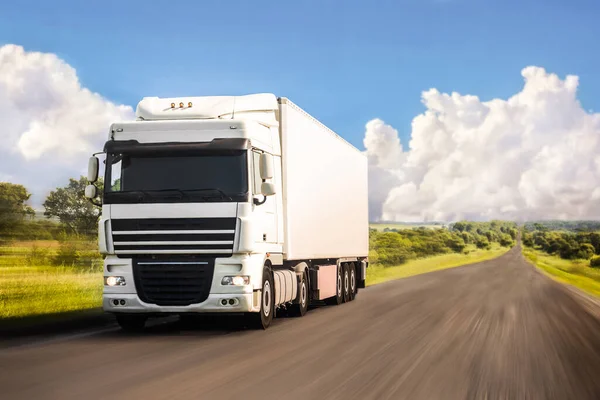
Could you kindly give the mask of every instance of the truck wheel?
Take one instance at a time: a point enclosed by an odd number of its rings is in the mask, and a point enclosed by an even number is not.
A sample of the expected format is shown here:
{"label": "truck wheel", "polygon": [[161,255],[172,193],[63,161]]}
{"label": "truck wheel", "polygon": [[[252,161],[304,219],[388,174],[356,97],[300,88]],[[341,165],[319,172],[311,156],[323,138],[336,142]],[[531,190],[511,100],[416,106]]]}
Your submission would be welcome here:
{"label": "truck wheel", "polygon": [[327,305],[340,305],[343,301],[343,264],[340,263],[337,268],[337,273],[336,292],[336,296],[325,300]]}
{"label": "truck wheel", "polygon": [[290,314],[296,317],[300,317],[305,315],[308,309],[309,297],[309,286],[306,271],[304,271],[302,275],[298,290],[298,303],[293,303],[290,309]]}
{"label": "truck wheel", "polygon": [[122,329],[123,330],[129,332],[140,332],[144,329],[147,317],[142,315],[127,315],[117,314],[116,316],[117,322]]}
{"label": "truck wheel", "polygon": [[265,267],[263,270],[262,287],[261,293],[260,310],[258,313],[250,313],[249,316],[251,326],[256,329],[267,329],[270,325],[273,319],[275,311],[274,302],[274,287],[272,274],[269,268]]}
{"label": "truck wheel", "polygon": [[356,269],[355,264],[351,263],[350,265],[349,263],[350,286],[350,301],[354,300],[356,296],[357,290]]}
{"label": "truck wheel", "polygon": [[343,302],[345,303],[350,301],[350,279],[349,264],[345,263],[343,266]]}

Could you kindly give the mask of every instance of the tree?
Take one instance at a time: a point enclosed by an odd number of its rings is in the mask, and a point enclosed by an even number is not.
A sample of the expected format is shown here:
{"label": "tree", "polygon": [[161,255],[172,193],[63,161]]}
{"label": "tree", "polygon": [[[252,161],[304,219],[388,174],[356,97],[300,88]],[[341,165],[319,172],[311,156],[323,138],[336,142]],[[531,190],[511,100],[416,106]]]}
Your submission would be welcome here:
{"label": "tree", "polygon": [[478,236],[476,239],[476,244],[477,248],[482,249],[490,249],[491,247],[491,245],[487,237],[483,236]]}
{"label": "tree", "polygon": [[587,243],[585,243],[580,245],[579,250],[577,254],[577,258],[585,259],[589,259],[593,257],[595,252],[594,248],[591,244]]}
{"label": "tree", "polygon": [[8,235],[14,232],[18,225],[20,225],[25,217],[29,215],[34,216],[34,210],[26,204],[31,195],[24,186],[18,184],[14,184],[6,182],[0,182],[0,234],[3,236]]}
{"label": "tree", "polygon": [[[79,180],[71,178],[68,185],[51,192],[43,204],[45,211],[44,215],[48,217],[57,217],[67,230],[71,233],[77,234],[92,235],[97,232],[97,224],[100,213],[100,208],[92,204],[84,195],[85,188],[87,184],[87,177],[81,176]],[[99,186],[99,193],[102,193],[103,182],[99,181],[96,186]],[[100,196],[94,200],[99,201]]]}
{"label": "tree", "polygon": [[533,247],[534,243],[533,236],[532,234],[528,232],[524,232],[523,234],[522,241],[524,245],[529,247]]}
{"label": "tree", "polygon": [[595,232],[590,234],[590,241],[593,246],[594,246],[596,255],[597,254],[600,254],[600,233]]}

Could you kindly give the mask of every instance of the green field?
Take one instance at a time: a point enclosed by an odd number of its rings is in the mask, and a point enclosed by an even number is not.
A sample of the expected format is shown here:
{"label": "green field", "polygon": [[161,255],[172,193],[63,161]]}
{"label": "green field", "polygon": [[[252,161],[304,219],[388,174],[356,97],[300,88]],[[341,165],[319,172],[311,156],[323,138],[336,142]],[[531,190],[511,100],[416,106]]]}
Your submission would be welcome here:
{"label": "green field", "polygon": [[72,269],[52,266],[0,267],[0,318],[12,318],[56,313],[101,307],[102,279],[102,273],[79,272]]}
{"label": "green field", "polygon": [[541,270],[554,279],[560,282],[572,285],[594,296],[600,296],[600,269],[591,268],[589,265],[589,260],[566,260],[532,248],[524,247],[523,253],[526,258]]}
{"label": "green field", "polygon": [[20,242],[12,245],[0,247],[0,319],[41,315],[96,308],[101,305],[102,281],[102,274],[99,267],[100,261],[89,243],[70,244],[69,249],[75,244],[76,259],[82,261],[75,265],[53,265],[58,254],[65,256],[65,252],[57,241],[37,241],[33,242]]}
{"label": "green field", "polygon": [[509,248],[494,244],[490,250],[483,250],[477,249],[473,246],[468,247],[470,253],[466,254],[453,253],[434,256],[412,260],[399,266],[386,267],[378,265],[370,265],[367,274],[367,285],[369,286],[387,281],[450,268],[471,264],[495,258],[507,252]]}
{"label": "green field", "polygon": [[421,227],[433,229],[438,229],[445,225],[437,224],[401,224],[395,223],[397,224],[391,223],[372,223],[368,225],[371,229],[375,229],[379,231],[382,231],[386,229],[393,230],[412,229]]}

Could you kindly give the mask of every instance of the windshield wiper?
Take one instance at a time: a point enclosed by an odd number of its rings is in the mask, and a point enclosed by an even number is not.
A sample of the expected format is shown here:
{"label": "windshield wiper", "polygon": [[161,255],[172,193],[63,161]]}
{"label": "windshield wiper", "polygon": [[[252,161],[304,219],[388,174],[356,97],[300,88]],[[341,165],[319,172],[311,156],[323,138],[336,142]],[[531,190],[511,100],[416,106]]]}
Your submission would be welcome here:
{"label": "windshield wiper", "polygon": [[185,197],[186,196],[185,192],[179,189],[157,189],[153,190],[148,190],[148,192],[155,193],[153,192],[159,193],[170,192],[174,192],[180,194],[181,198]]}
{"label": "windshield wiper", "polygon": [[133,195],[137,194],[140,200],[142,200],[147,196],[151,195],[148,191],[140,190],[132,190],[128,191],[116,191],[110,192],[108,193],[114,194],[118,194]]}
{"label": "windshield wiper", "polygon": [[219,193],[221,195],[221,199],[227,199],[228,201],[232,201],[232,198],[228,195],[222,190],[218,188],[203,188],[199,189],[194,189],[186,190],[186,192],[194,192],[211,191]]}

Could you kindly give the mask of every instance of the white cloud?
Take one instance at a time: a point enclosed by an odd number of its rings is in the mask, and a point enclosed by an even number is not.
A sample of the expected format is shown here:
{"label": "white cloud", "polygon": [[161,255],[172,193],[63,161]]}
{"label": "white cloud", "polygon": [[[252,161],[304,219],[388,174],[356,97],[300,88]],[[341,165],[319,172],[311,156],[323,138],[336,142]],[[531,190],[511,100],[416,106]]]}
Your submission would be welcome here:
{"label": "white cloud", "polygon": [[578,77],[569,75],[563,80],[539,67],[527,67],[522,72],[525,84],[521,91],[507,100],[481,101],[477,96],[464,96],[457,93],[444,94],[432,89],[423,93],[422,99],[427,111],[413,119],[409,149],[404,150],[394,129],[380,120],[368,122],[364,141],[371,168],[370,187],[376,195],[371,200],[371,219],[408,221],[506,218],[511,219],[566,218],[600,218],[600,114],[585,111],[577,99]]}
{"label": "white cloud", "polygon": [[3,176],[10,176],[12,181],[24,184],[34,193],[34,201],[41,202],[46,192],[60,184],[65,184],[69,178],[82,172],[86,165],[86,159],[92,152],[100,149],[108,134],[108,128],[111,122],[133,118],[133,109],[128,106],[115,104],[81,86],[74,68],[59,58],[55,54],[25,51],[20,45],[5,45],[0,48],[0,124],[2,128],[0,139],[0,171]]}

